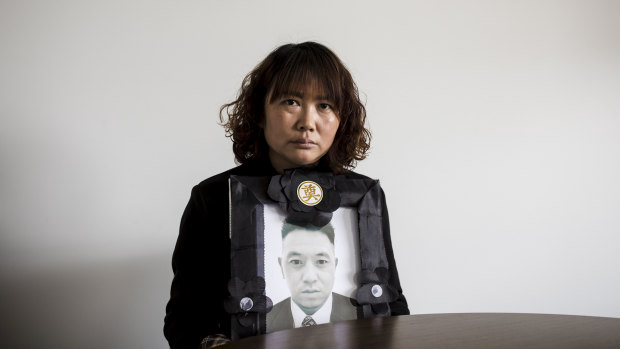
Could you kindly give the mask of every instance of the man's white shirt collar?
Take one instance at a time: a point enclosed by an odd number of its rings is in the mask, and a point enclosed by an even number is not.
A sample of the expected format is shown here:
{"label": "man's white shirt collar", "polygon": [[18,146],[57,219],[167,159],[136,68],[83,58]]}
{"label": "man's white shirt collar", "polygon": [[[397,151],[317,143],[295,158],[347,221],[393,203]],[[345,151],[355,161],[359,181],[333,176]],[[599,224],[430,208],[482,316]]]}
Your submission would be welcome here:
{"label": "man's white shirt collar", "polygon": [[[332,293],[330,293],[327,299],[320,309],[311,315],[312,319],[318,324],[330,323],[330,321],[332,306]],[[291,298],[291,311],[294,321],[295,327],[301,327],[304,319],[307,315]]]}

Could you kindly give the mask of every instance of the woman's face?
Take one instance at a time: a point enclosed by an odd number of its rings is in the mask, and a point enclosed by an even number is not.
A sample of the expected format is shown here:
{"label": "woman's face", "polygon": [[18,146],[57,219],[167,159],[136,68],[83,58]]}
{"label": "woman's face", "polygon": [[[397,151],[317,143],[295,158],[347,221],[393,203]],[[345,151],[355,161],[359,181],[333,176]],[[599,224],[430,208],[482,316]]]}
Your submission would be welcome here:
{"label": "woman's face", "polygon": [[265,103],[264,135],[269,148],[269,157],[272,165],[278,172],[282,173],[284,169],[293,168],[316,163],[328,151],[332,144],[339,125],[339,117],[333,107],[333,103],[312,89],[305,89],[304,91],[292,92],[276,99],[270,104],[271,95],[267,96]]}

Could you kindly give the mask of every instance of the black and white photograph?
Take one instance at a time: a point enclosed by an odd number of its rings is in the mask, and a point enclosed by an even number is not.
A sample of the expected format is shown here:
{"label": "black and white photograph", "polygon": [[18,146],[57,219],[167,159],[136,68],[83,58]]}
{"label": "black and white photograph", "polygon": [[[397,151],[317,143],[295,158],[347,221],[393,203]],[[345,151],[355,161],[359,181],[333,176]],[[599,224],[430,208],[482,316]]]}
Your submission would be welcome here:
{"label": "black and white photograph", "polygon": [[265,226],[265,267],[266,295],[272,299],[274,307],[267,315],[267,332],[330,322],[357,319],[357,311],[352,302],[357,287],[355,278],[360,269],[359,254],[359,235],[356,210],[352,208],[342,207],[335,211],[331,222],[322,227],[307,225],[300,226],[286,222],[286,215],[280,207],[272,204],[264,206]]}

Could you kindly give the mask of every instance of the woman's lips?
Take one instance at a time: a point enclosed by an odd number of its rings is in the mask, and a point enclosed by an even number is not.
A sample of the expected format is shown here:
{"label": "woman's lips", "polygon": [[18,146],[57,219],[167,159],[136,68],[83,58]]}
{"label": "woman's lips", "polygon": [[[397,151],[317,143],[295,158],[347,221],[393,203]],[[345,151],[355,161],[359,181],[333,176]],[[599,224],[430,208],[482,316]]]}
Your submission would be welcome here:
{"label": "woman's lips", "polygon": [[297,139],[291,142],[299,148],[304,149],[308,149],[313,147],[317,144],[316,143],[309,139]]}

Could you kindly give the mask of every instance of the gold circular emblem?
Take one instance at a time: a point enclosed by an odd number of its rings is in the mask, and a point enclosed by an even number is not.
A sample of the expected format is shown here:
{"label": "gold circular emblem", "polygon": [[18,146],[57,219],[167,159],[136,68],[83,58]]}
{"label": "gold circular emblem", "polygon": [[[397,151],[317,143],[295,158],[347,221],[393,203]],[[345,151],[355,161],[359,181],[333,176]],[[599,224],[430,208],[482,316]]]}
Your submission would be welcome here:
{"label": "gold circular emblem", "polygon": [[304,181],[300,183],[297,189],[297,193],[298,197],[302,203],[308,206],[313,206],[318,204],[322,200],[323,196],[323,191],[321,187],[316,183],[312,181]]}

